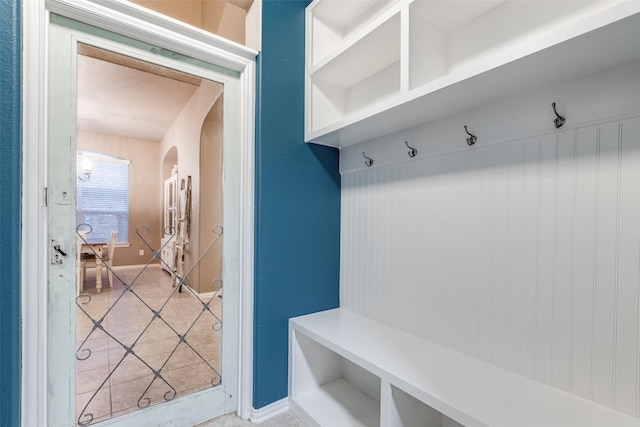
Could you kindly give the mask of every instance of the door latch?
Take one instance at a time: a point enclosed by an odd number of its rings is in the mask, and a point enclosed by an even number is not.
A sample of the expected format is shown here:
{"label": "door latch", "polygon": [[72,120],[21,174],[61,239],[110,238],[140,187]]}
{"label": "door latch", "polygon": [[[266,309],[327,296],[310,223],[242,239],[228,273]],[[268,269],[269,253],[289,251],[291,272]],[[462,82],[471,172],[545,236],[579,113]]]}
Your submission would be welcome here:
{"label": "door latch", "polygon": [[62,248],[62,240],[51,240],[51,246],[50,250],[51,254],[51,264],[63,264],[63,258],[69,256]]}

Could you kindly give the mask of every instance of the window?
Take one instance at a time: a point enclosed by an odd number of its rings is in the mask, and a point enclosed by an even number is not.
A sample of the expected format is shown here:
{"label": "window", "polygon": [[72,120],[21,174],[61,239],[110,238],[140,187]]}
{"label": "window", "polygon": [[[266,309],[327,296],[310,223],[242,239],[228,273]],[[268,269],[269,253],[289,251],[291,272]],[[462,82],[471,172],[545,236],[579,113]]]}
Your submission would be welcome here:
{"label": "window", "polygon": [[94,153],[84,153],[77,158],[77,169],[78,173],[77,188],[77,224],[87,223],[93,228],[89,238],[94,241],[108,241],[112,231],[118,231],[118,243],[128,243],[129,191],[129,161]]}

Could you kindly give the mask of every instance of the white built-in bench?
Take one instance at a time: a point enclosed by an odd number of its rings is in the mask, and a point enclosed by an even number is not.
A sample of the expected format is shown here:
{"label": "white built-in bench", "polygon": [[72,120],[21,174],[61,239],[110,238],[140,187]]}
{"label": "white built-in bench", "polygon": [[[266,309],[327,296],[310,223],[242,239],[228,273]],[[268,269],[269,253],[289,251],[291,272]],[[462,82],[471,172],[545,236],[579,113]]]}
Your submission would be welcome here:
{"label": "white built-in bench", "polygon": [[640,419],[635,418],[542,384],[342,309],[335,309],[296,318],[290,320],[289,391],[291,409],[307,424],[333,427],[352,426],[404,426],[455,427],[459,426],[524,427],[640,427]]}

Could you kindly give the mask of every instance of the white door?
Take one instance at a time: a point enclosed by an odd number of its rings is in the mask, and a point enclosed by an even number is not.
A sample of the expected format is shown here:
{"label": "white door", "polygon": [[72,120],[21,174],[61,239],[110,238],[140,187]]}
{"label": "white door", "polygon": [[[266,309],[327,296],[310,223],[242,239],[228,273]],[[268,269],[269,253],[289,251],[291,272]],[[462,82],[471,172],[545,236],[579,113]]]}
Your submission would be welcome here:
{"label": "white door", "polygon": [[[49,242],[52,248],[57,245],[66,256],[52,249],[50,254],[63,262],[49,264],[48,283],[48,312],[47,401],[49,426],[96,425],[141,426],[190,426],[235,410],[237,406],[239,369],[238,365],[239,321],[240,233],[241,135],[239,73],[231,71],[61,17],[52,14],[49,37],[47,168]],[[224,86],[223,183],[224,250],[222,257],[222,281],[224,285],[224,309],[220,315],[222,325],[221,338],[222,342],[220,376],[212,381],[213,386],[190,394],[178,393],[160,367],[149,368],[156,383],[166,388],[165,401],[149,403],[146,395],[141,395],[137,409],[124,415],[115,414],[99,419],[82,408],[76,408],[76,363],[88,354],[84,349],[79,349],[76,334],[76,313],[79,307],[88,301],[88,297],[76,298],[76,186],[78,178],[76,171],[76,65],[79,44],[92,46],[217,82]],[[100,314],[89,319],[100,333],[108,332]],[[189,336],[176,334],[176,343],[185,344]],[[95,393],[94,399],[114,399],[103,393]],[[106,378],[97,382],[109,385],[110,379]],[[127,355],[132,358],[135,350],[133,346]],[[220,324],[211,326],[216,331]]]}

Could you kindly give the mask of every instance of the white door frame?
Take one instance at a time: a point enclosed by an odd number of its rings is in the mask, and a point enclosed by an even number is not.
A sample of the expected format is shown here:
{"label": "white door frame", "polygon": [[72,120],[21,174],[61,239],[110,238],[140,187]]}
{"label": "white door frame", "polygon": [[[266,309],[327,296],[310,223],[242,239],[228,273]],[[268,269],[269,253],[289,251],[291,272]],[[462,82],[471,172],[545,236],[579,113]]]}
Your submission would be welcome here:
{"label": "white door frame", "polygon": [[21,337],[22,341],[21,426],[47,425],[47,253],[46,204],[45,200],[47,145],[47,38],[50,12],[235,71],[240,72],[241,100],[241,167],[240,292],[239,393],[237,413],[243,418],[249,418],[252,409],[253,355],[254,211],[254,152],[256,51],[123,0],[23,0],[22,38],[23,48],[23,148],[21,291]]}

